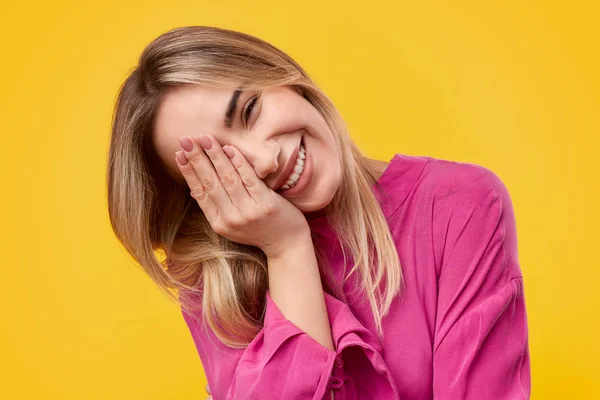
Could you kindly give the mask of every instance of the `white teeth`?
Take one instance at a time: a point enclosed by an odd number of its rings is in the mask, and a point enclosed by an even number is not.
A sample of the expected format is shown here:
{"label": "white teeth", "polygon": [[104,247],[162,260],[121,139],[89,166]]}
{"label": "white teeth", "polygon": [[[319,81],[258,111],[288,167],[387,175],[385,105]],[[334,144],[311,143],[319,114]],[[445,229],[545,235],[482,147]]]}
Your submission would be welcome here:
{"label": "white teeth", "polygon": [[297,183],[297,181],[304,169],[305,159],[306,155],[305,154],[305,150],[303,145],[301,145],[295,165],[292,173],[289,177],[285,184],[281,186],[281,189],[288,189]]}

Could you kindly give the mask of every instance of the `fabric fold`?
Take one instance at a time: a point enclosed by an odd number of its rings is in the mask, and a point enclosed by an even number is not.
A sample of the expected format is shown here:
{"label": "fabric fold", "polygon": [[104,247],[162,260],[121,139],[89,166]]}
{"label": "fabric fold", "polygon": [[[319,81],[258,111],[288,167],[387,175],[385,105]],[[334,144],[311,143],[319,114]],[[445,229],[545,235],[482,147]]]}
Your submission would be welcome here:
{"label": "fabric fold", "polygon": [[[197,319],[191,318],[184,313],[184,317],[194,334],[194,339],[202,362],[205,367],[209,385],[214,399],[238,400],[243,399],[283,399],[298,400],[303,399],[318,400],[330,398],[329,391],[334,391],[336,400],[350,399],[400,399],[394,380],[381,355],[382,347],[375,335],[361,324],[345,303],[324,292],[335,351],[326,348],[286,318],[267,291],[265,319],[263,329],[245,349],[233,349],[215,343],[216,337],[208,330],[199,328]],[[230,377],[223,372],[230,371]]]}

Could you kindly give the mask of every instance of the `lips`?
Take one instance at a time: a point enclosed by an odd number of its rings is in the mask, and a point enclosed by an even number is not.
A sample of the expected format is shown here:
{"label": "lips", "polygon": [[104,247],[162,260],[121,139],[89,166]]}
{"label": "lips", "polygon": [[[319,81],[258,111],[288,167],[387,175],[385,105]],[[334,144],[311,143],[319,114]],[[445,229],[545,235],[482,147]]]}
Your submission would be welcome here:
{"label": "lips", "polygon": [[303,142],[303,136],[300,142],[289,158],[284,167],[282,171],[277,178],[274,185],[273,190],[279,190],[282,185],[287,181],[287,179],[291,174],[295,165],[298,155],[300,148],[300,146]]}

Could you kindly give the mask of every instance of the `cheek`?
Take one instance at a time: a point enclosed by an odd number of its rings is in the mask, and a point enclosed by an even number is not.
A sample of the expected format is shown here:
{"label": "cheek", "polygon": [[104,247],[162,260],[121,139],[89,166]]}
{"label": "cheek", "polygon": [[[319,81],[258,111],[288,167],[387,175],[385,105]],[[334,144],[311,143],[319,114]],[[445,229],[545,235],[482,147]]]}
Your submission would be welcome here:
{"label": "cheek", "polygon": [[327,165],[326,168],[328,172],[327,175],[330,186],[336,186],[340,184],[342,174],[342,170],[340,160],[335,156],[331,155],[327,161]]}

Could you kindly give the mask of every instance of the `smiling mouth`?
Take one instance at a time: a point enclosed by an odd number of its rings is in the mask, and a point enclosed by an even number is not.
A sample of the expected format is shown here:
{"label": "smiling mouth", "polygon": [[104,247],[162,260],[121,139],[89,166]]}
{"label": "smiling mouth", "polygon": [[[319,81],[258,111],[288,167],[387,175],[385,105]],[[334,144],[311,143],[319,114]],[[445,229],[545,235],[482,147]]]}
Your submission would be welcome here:
{"label": "smiling mouth", "polygon": [[296,186],[302,173],[304,172],[306,154],[305,156],[304,136],[302,136],[299,146],[297,150],[293,156],[294,156],[293,164],[289,168],[289,172],[286,171],[287,175],[284,180],[276,190],[278,192],[282,192],[292,188]]}
{"label": "smiling mouth", "polygon": [[292,173],[288,177],[285,183],[279,188],[285,190],[295,187],[299,181],[301,176],[304,171],[305,167],[305,158],[306,158],[304,145],[301,144],[294,166]]}

